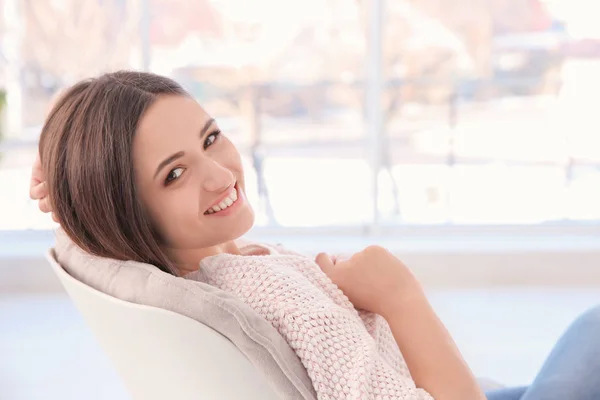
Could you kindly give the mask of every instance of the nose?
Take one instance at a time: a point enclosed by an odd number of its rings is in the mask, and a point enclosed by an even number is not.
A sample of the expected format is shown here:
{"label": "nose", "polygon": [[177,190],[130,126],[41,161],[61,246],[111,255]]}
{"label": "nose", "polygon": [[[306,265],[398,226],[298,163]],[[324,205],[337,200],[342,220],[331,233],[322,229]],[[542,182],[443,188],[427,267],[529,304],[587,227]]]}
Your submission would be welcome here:
{"label": "nose", "polygon": [[220,192],[226,189],[235,183],[235,175],[228,169],[212,159],[207,159],[202,168],[204,170],[203,189],[208,192]]}

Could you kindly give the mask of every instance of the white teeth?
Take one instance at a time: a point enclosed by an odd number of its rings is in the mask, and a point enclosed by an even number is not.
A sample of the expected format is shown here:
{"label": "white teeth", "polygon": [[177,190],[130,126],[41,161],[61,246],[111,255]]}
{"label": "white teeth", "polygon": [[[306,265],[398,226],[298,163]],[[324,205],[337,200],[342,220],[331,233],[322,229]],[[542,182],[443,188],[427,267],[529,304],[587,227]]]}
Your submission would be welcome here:
{"label": "white teeth", "polygon": [[220,211],[227,208],[237,201],[238,197],[237,189],[234,188],[234,189],[231,194],[217,205],[213,206],[205,213],[210,214]]}

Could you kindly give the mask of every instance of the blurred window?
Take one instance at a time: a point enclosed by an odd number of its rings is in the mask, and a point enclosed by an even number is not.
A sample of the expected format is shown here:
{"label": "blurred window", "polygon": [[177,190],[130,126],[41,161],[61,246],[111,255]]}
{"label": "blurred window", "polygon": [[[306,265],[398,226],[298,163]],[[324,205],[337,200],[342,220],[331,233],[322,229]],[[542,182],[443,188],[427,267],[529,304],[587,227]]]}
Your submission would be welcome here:
{"label": "blurred window", "polygon": [[[435,0],[386,2],[382,32],[382,76],[382,152],[378,154],[379,174],[372,173],[373,133],[365,98],[374,81],[367,78],[369,49],[368,24],[374,3],[354,0],[307,0],[302,2],[222,0],[166,0],[30,1],[2,0],[0,172],[0,230],[47,229],[54,225],[28,198],[29,175],[43,118],[57,92],[84,77],[122,68],[144,68],[176,78],[213,115],[242,152],[247,173],[250,199],[256,207],[259,226],[355,226],[373,223],[373,204],[377,204],[378,221],[386,225],[415,224],[535,224],[551,221],[587,221],[600,219],[600,118],[597,110],[600,94],[600,37],[574,37],[570,32],[584,32],[588,22],[583,16],[587,3],[575,2],[560,6],[537,0],[460,0],[451,3]],[[376,197],[371,185],[374,175],[380,180]]]}

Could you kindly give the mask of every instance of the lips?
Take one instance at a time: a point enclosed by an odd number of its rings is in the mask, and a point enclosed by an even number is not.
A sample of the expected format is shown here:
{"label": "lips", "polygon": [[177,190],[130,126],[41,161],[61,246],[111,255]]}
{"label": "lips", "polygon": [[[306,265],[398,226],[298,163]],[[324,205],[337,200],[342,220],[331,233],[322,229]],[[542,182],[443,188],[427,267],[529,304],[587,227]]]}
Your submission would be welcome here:
{"label": "lips", "polygon": [[238,192],[237,184],[217,202],[203,213],[206,215],[209,215],[225,210],[230,207],[237,202],[239,197]]}

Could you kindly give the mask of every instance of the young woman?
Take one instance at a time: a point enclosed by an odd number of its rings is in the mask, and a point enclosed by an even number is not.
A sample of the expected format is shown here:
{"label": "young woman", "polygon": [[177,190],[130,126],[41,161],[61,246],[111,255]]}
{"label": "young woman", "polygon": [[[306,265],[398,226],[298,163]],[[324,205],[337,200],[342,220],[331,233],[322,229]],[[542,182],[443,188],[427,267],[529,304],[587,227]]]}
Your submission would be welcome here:
{"label": "young woman", "polygon": [[[485,397],[448,333],[430,306],[418,282],[403,263],[383,248],[372,246],[345,260],[338,260],[322,252],[315,260],[267,246],[242,246],[236,241],[253,226],[254,215],[245,195],[245,184],[240,155],[206,111],[174,81],[153,74],[134,72],[116,72],[78,83],[63,94],[49,113],[40,138],[40,162],[33,170],[31,197],[40,200],[41,211],[50,212],[78,247],[99,256],[150,263],[169,274],[192,277],[199,273],[209,283],[232,292],[259,312],[286,338],[305,366],[320,399],[350,398],[477,400]],[[516,399],[524,393],[501,393],[494,399]],[[571,380],[567,385],[572,388],[579,383]]]}

